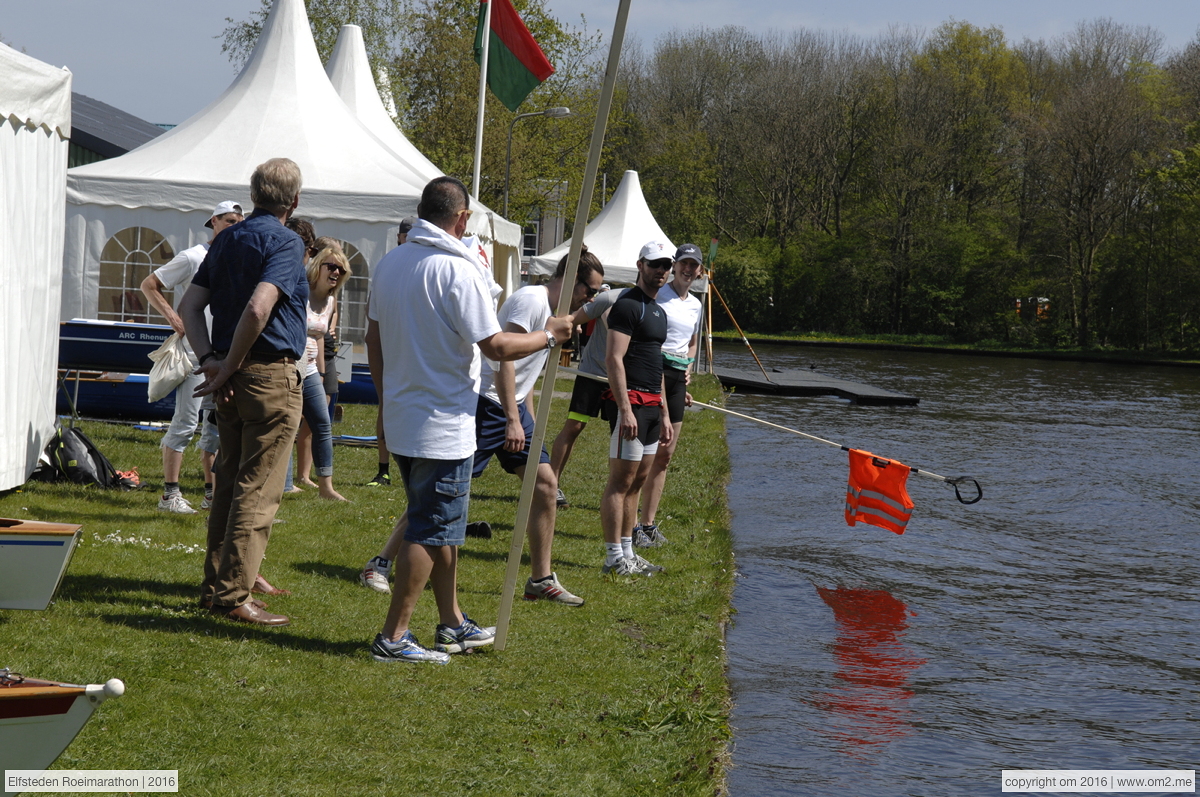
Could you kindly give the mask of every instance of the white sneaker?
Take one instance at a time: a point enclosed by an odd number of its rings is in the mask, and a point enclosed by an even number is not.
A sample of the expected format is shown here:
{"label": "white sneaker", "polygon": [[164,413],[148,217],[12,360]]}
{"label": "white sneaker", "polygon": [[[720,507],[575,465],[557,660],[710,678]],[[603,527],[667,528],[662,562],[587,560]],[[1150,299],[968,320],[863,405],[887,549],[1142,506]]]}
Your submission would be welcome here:
{"label": "white sneaker", "polygon": [[199,508],[202,510],[207,510],[211,509],[212,503],[212,499],[206,495],[202,501]]}
{"label": "white sneaker", "polygon": [[651,563],[639,555],[635,555],[633,559],[629,561],[635,573],[652,577],[655,573],[664,572],[666,568]]}
{"label": "white sneaker", "polygon": [[381,565],[379,557],[373,557],[364,567],[360,575],[360,583],[364,586],[375,591],[386,594],[391,594],[391,589],[389,583],[389,578],[392,567],[390,563],[386,566]]}
{"label": "white sneaker", "polygon": [[538,582],[533,581],[531,576],[526,582],[524,596],[526,600],[532,601],[543,599],[571,606],[580,606],[584,605],[584,599],[571,593],[560,584],[555,573],[551,573],[548,579]]}
{"label": "white sneaker", "polygon": [[180,514],[196,514],[197,510],[191,506],[189,502],[179,493],[175,493],[168,496],[164,495],[160,499],[157,506],[158,510],[163,511]]}

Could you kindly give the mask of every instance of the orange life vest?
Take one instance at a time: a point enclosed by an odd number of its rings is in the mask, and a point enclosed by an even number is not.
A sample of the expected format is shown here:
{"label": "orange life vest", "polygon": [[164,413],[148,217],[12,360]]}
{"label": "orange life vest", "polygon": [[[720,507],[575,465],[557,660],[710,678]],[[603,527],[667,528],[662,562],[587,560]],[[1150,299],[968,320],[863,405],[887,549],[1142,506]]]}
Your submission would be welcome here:
{"label": "orange life vest", "polygon": [[849,453],[850,472],[845,511],[846,523],[852,526],[858,521],[884,528],[903,535],[914,505],[906,490],[906,483],[911,468],[898,461],[877,457],[869,452],[851,449]]}

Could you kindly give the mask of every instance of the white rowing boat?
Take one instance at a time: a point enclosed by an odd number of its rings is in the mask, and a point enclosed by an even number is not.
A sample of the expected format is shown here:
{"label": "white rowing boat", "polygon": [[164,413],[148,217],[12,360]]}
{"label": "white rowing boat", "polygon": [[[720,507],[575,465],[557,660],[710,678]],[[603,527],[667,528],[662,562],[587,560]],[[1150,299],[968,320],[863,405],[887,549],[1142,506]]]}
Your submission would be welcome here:
{"label": "white rowing boat", "polygon": [[44,610],[48,606],[59,586],[81,534],[79,525],[0,518],[0,609]]}
{"label": "white rowing boat", "polygon": [[[98,705],[108,698],[124,694],[124,684],[118,679],[111,679],[104,684],[74,685],[29,678],[11,672],[6,668],[0,670],[0,772],[9,769],[44,769],[50,766],[77,735]],[[6,797],[17,792],[5,791],[0,783],[0,792]]]}

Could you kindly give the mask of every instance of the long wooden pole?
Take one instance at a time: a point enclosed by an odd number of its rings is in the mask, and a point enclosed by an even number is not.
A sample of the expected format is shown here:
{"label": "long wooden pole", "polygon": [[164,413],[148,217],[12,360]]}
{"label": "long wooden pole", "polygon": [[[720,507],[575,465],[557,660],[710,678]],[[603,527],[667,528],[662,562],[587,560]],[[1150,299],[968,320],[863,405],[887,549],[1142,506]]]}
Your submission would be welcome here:
{"label": "long wooden pole", "polygon": [[[590,211],[607,122],[612,102],[631,0],[620,0],[602,89],[597,108],[590,149],[576,212],[573,233],[556,314],[565,315],[570,308],[588,215]],[[534,433],[529,445],[529,451],[510,548],[496,631],[494,647],[499,651],[505,648],[515,589],[526,535],[542,446],[545,437],[559,364],[557,356],[548,356],[537,407]]]}
{"label": "long wooden pole", "polygon": [[707,341],[708,373],[715,373],[715,364],[713,358],[713,326],[712,303],[712,285],[715,269],[715,260],[718,242],[716,238],[711,239],[708,263],[708,277],[709,289],[706,293]]}

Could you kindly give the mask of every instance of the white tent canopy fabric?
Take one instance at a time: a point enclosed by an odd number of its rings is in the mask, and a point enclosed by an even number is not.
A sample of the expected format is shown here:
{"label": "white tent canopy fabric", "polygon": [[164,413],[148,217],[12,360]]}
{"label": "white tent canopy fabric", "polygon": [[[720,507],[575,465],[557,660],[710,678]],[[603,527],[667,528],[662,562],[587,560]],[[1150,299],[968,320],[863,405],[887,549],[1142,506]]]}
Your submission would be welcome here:
{"label": "white tent canopy fabric", "polygon": [[[590,252],[596,255],[604,266],[606,283],[635,283],[637,276],[636,264],[640,250],[647,243],[655,240],[667,243],[673,255],[676,247],[663,232],[650,210],[642,193],[638,172],[631,170],[625,172],[621,182],[610,200],[585,229],[584,242]],[[528,271],[532,275],[553,275],[559,261],[569,252],[572,241],[568,238],[562,244],[531,260]],[[703,282],[699,280],[693,285],[693,290],[702,290]]]}
{"label": "white tent canopy fabric", "polygon": [[71,120],[70,116],[72,75],[0,44],[0,277],[11,318],[0,344],[0,372],[5,376],[0,388],[0,491],[23,485],[36,466],[38,457],[54,433],[58,337],[66,173]]}
{"label": "white tent canopy fabric", "polygon": [[227,90],[203,110],[165,134],[120,157],[69,169],[67,227],[62,318],[97,316],[101,250],[115,233],[129,227],[148,227],[164,237],[176,252],[208,239],[203,225],[218,202],[231,198],[250,210],[248,182],[255,165],[277,156],[296,160],[304,176],[298,216],[312,220],[318,233],[348,241],[373,265],[394,243],[398,220],[414,214],[430,163],[425,159],[409,164],[371,133],[338,95],[321,65],[302,0],[276,0],[249,61]]}
{"label": "white tent canopy fabric", "polygon": [[[398,159],[406,164],[420,177],[422,184],[445,174],[413,145],[399,129],[385,108],[370,68],[361,28],[356,25],[343,25],[325,71],[335,90],[358,120]],[[476,235],[500,245],[493,262],[497,280],[509,292],[520,285],[505,284],[504,274],[519,281],[519,266],[518,249],[522,242],[522,232],[520,226],[498,216],[473,198],[470,204],[475,212],[468,223],[468,235]]]}

